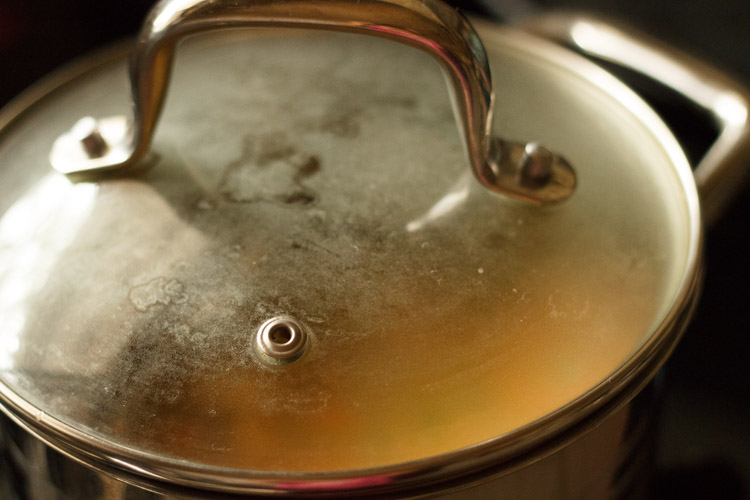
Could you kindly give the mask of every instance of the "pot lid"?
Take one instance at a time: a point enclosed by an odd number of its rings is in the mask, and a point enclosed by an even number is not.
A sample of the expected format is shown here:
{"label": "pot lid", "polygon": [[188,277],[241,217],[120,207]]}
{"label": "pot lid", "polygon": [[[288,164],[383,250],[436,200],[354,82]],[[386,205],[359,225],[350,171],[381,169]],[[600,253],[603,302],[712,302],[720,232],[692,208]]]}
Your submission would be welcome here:
{"label": "pot lid", "polygon": [[99,63],[30,106],[3,128],[0,145],[0,377],[4,404],[29,427],[93,452],[114,449],[124,462],[199,466],[202,470],[324,472],[381,467],[431,457],[522,432],[529,424],[552,418],[593,394],[643,359],[644,348],[675,332],[663,328],[684,304],[685,284],[693,279],[697,243],[696,198],[688,167],[671,136],[645,105],[613,79],[573,55],[516,32],[485,25],[482,30],[499,102],[491,130],[505,137],[536,141],[564,154],[576,170],[579,185],[568,201],[552,206],[535,206],[493,193],[476,181],[467,165],[439,68],[426,54],[390,42],[354,35],[297,31],[223,32],[192,38],[180,46],[169,94],[145,171],[130,176],[75,183],[50,168],[47,147],[81,115],[110,116],[128,108],[125,58]]}

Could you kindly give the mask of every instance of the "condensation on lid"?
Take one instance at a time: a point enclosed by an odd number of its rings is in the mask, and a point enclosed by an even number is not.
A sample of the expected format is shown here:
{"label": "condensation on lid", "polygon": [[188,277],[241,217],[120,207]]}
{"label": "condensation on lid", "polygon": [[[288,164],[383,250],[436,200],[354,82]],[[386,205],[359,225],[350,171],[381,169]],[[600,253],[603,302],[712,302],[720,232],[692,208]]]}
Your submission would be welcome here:
{"label": "condensation on lid", "polygon": [[[530,207],[487,192],[473,179],[460,143],[440,69],[425,55],[385,41],[347,35],[277,32],[255,37],[240,33],[195,38],[180,48],[170,93],[149,160],[158,166],[136,177],[74,184],[49,169],[46,146],[79,115],[110,116],[128,105],[124,61],[102,66],[45,99],[2,132],[0,182],[6,194],[0,204],[0,363],[4,385],[52,418],[97,439],[160,458],[222,468],[275,471],[331,471],[383,466],[440,454],[508,433],[565,405],[607,378],[648,338],[672,307],[688,262],[689,222],[685,194],[665,148],[628,109],[539,50],[499,31],[485,38],[497,91],[495,130],[512,139],[538,142],[565,155],[578,171],[579,188],[571,200],[553,208]],[[266,320],[290,315],[306,332],[304,352],[291,362],[269,364],[257,347],[256,332]]]}

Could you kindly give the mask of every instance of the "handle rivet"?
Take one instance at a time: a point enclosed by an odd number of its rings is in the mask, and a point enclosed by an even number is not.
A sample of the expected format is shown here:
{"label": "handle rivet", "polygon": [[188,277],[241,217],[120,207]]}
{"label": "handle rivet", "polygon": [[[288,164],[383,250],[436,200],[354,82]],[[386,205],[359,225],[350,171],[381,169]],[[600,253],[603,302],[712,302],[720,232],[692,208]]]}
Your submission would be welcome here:
{"label": "handle rivet", "polygon": [[92,117],[85,117],[78,120],[71,131],[73,135],[79,142],[89,158],[101,158],[107,153],[109,147],[106,141],[101,134],[98,128],[97,120]]}
{"label": "handle rivet", "polygon": [[263,322],[256,335],[256,347],[264,361],[273,364],[284,364],[297,360],[303,354],[307,344],[308,336],[304,327],[296,320],[289,316],[279,316]]}
{"label": "handle rivet", "polygon": [[550,181],[553,172],[554,156],[550,151],[537,143],[528,143],[525,147],[522,155],[519,161],[520,177],[521,183],[525,186],[535,188],[543,187]]}

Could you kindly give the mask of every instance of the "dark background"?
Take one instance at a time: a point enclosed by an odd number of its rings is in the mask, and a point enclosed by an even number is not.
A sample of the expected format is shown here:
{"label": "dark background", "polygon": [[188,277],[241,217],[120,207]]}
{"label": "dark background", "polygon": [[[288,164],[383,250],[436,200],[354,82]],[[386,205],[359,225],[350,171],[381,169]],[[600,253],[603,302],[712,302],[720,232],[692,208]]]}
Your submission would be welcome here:
{"label": "dark background", "polygon": [[[702,299],[692,325],[662,375],[666,388],[661,423],[655,491],[655,498],[716,498],[729,500],[750,498],[750,375],[745,361],[750,351],[750,292],[748,288],[750,281],[750,192],[747,187],[728,209],[724,217],[708,229],[706,237],[707,273]],[[95,48],[135,33],[152,0],[107,1],[97,0],[0,0],[0,105],[4,104],[47,73]],[[628,23],[707,60],[735,75],[739,80],[750,84],[750,3],[746,0],[634,0],[629,2],[608,0],[476,0],[452,2],[465,10],[488,17],[516,18],[536,9],[577,8],[602,13]],[[699,155],[706,140],[702,127],[692,125],[691,116],[666,116],[693,155]],[[675,108],[668,102],[664,109]]]}

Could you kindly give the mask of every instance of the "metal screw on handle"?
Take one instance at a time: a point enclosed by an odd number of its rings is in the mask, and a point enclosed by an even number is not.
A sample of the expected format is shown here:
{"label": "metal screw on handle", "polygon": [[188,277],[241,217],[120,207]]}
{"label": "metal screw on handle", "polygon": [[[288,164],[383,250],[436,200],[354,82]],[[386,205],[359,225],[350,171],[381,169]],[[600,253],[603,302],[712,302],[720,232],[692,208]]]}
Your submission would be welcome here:
{"label": "metal screw on handle", "polygon": [[[423,50],[436,58],[447,74],[456,116],[473,171],[480,182],[491,190],[536,204],[560,202],[572,194],[576,184],[574,171],[563,158],[554,154],[545,155],[544,165],[536,165],[546,173],[532,182],[528,180],[528,156],[523,153],[528,145],[489,137],[494,97],[489,66],[484,48],[477,34],[467,20],[454,9],[438,0],[163,0],[152,9],[141,31],[132,56],[130,70],[133,114],[130,118],[122,116],[96,120],[86,117],[70,131],[57,139],[50,154],[50,160],[54,168],[75,180],[92,178],[105,173],[129,171],[147,153],[167,90],[176,43],[185,36],[212,29],[230,27],[287,27],[319,29],[360,33],[392,40]],[[85,128],[87,132],[82,138],[80,130]]]}

